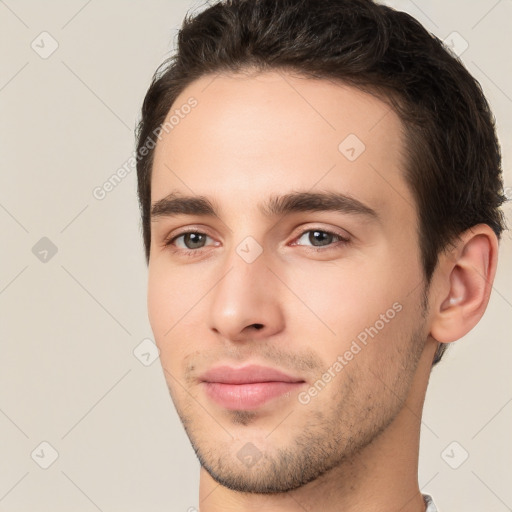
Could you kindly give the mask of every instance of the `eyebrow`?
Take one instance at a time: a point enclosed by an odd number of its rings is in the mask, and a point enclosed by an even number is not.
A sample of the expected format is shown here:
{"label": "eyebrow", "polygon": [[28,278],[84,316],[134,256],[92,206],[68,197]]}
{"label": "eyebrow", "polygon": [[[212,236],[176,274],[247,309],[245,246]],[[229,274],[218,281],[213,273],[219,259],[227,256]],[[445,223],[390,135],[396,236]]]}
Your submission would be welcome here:
{"label": "eyebrow", "polygon": [[[266,202],[258,205],[260,212],[267,217],[279,216],[299,212],[313,212],[330,211],[363,216],[377,220],[379,217],[376,211],[355,198],[344,194],[333,192],[299,192],[270,196]],[[203,196],[184,196],[177,192],[173,192],[157,201],[151,206],[151,218],[154,222],[158,217],[170,217],[178,215],[193,215],[208,216],[220,218],[218,210],[211,200]]]}

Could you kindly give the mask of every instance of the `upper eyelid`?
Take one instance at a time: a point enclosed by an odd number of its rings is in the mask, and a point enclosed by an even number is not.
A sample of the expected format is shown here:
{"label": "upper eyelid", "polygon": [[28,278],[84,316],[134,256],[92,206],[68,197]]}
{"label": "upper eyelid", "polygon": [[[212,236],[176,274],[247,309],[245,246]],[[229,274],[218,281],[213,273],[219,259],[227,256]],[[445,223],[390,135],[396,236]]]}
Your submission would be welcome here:
{"label": "upper eyelid", "polygon": [[350,237],[347,235],[345,235],[335,230],[330,229],[326,229],[314,227],[312,228],[306,228],[302,230],[296,235],[295,234],[294,239],[298,239],[305,235],[307,233],[313,231],[318,231],[330,234],[338,237],[341,239],[347,239]]}

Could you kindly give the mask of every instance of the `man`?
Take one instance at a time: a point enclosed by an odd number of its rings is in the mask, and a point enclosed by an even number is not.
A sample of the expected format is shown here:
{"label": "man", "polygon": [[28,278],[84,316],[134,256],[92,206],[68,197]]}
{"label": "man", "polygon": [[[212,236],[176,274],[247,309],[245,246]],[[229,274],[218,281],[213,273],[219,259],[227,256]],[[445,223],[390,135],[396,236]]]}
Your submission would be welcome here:
{"label": "man", "polygon": [[416,512],[437,510],[431,498],[420,493],[417,479],[419,436],[423,403],[432,366],[440,361],[447,344],[461,338],[477,324],[486,309],[496,269],[499,237],[504,227],[500,153],[491,113],[479,86],[455,57],[410,16],[366,0],[230,0],[216,3],[183,23],[176,55],[157,72],[145,98],[138,134],[138,179],[144,241],[149,268],[148,311],[170,394],[201,464],[200,493],[201,511],[343,511]]}

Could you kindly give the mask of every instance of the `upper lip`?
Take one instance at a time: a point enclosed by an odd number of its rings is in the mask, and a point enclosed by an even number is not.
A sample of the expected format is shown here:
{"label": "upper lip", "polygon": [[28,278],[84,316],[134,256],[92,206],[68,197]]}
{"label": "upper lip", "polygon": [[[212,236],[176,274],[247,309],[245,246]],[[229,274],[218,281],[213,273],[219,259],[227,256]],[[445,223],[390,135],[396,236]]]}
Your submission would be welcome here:
{"label": "upper lip", "polygon": [[204,382],[231,384],[243,384],[267,382],[305,382],[300,378],[288,375],[283,372],[273,368],[256,365],[250,365],[239,368],[231,367],[227,365],[222,365],[210,369],[200,376],[200,380]]}

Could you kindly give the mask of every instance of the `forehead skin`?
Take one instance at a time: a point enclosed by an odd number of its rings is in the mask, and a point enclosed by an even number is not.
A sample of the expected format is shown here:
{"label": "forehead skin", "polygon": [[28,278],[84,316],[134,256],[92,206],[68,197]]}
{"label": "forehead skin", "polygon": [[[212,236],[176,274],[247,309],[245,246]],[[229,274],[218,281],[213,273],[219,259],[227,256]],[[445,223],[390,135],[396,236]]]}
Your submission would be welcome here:
{"label": "forehead skin", "polygon": [[[167,135],[164,131],[155,149],[152,179],[152,204],[174,191],[189,195],[204,195],[214,198],[231,233],[244,225],[251,236],[264,235],[256,205],[268,195],[296,190],[319,191],[335,191],[351,195],[377,211],[380,218],[378,233],[399,249],[417,242],[415,202],[403,176],[403,141],[401,121],[388,105],[375,97],[351,87],[323,80],[313,80],[273,71],[252,75],[232,75],[204,76],[188,86],[176,100],[168,117],[193,97],[199,103]],[[339,151],[339,146],[351,133],[361,140],[366,148],[355,161],[350,161]],[[153,236],[158,236],[165,225],[165,219],[152,225]],[[416,256],[409,251],[408,260]],[[152,240],[152,251],[158,251]]]}

